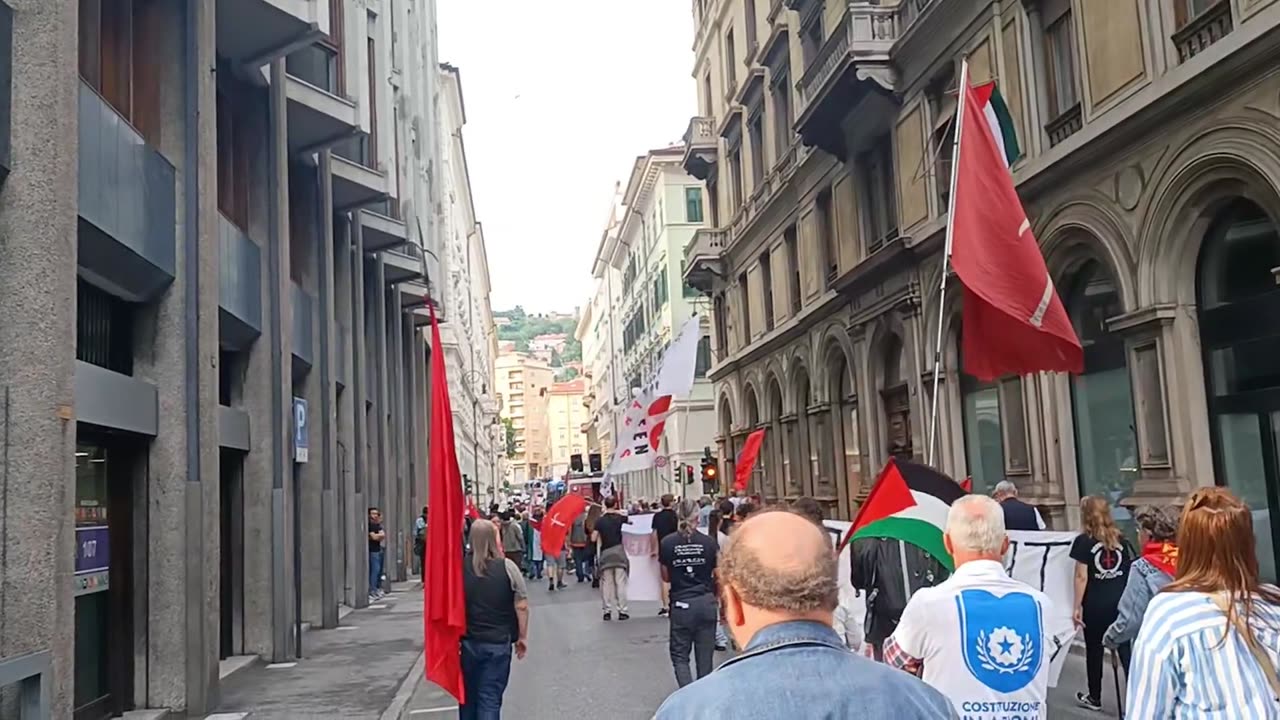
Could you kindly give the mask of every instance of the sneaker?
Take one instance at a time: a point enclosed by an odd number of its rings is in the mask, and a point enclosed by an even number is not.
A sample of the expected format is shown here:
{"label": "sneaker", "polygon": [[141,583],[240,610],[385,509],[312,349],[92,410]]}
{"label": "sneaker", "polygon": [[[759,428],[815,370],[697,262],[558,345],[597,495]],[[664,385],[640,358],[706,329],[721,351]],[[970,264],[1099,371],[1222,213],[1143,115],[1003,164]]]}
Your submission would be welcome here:
{"label": "sneaker", "polygon": [[568,586],[562,581],[561,581],[557,583],[557,588],[560,589],[564,589]]}
{"label": "sneaker", "polygon": [[1090,697],[1087,692],[1077,692],[1076,695],[1077,703],[1084,708],[1100,712],[1103,708],[1101,702]]}
{"label": "sneaker", "polygon": [[727,645],[723,645],[717,644],[714,649],[718,652],[726,652],[728,649]]}
{"label": "sneaker", "polygon": [[621,621],[630,620],[630,615],[625,612],[620,612],[617,618]]}
{"label": "sneaker", "polygon": [[603,613],[603,620],[606,621],[611,621],[612,617],[610,612],[607,611]]}
{"label": "sneaker", "polygon": [[591,583],[591,587],[594,589],[598,589],[599,587],[599,581],[593,579]]}
{"label": "sneaker", "polygon": [[669,610],[666,608],[661,608],[658,612],[658,617],[669,617]]}
{"label": "sneaker", "polygon": [[556,589],[556,587],[554,583],[550,583],[548,588],[550,592],[551,590],[553,593]]}

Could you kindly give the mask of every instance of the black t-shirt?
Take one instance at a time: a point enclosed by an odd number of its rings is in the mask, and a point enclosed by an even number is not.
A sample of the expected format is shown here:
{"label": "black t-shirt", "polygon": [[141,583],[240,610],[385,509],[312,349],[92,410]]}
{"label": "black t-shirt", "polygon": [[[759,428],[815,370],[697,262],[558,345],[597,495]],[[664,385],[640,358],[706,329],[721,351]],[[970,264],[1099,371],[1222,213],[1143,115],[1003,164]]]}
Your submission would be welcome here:
{"label": "black t-shirt", "polygon": [[675,600],[686,600],[714,593],[713,573],[716,567],[718,550],[715,543],[705,534],[695,531],[688,536],[678,533],[669,534],[660,544],[659,563],[668,569],[670,584],[670,599]]}
{"label": "black t-shirt", "polygon": [[1083,603],[1089,606],[1107,610],[1116,608],[1125,588],[1130,565],[1133,559],[1133,554],[1128,544],[1122,540],[1120,549],[1110,549],[1103,543],[1083,533],[1076,538],[1071,547],[1070,557],[1086,566],[1087,572],[1087,582]]}
{"label": "black t-shirt", "polygon": [[[371,537],[368,542],[369,552],[379,552],[382,548],[382,542],[374,540]],[[382,524],[370,521],[368,524],[368,532],[373,533],[382,532],[383,527]]]}
{"label": "black t-shirt", "polygon": [[659,542],[669,535],[677,531],[679,524],[675,511],[668,508],[658,511],[654,516],[652,522],[653,529],[657,534]]}
{"label": "black t-shirt", "polygon": [[630,521],[624,516],[617,513],[605,513],[596,521],[595,530],[600,535],[601,549],[606,549],[622,544],[622,526]]}

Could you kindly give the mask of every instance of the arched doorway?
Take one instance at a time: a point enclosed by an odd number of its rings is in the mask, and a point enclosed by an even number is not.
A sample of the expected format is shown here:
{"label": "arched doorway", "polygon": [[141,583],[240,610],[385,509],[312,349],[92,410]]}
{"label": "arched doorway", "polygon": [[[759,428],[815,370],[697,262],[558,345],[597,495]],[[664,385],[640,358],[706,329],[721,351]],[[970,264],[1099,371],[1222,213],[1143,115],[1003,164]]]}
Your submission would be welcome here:
{"label": "arched doorway", "polygon": [[720,492],[725,492],[730,489],[734,472],[734,464],[736,453],[732,432],[733,420],[731,407],[728,398],[726,397],[721,401],[719,415],[719,431],[717,439],[717,450],[720,474]]}
{"label": "arched doorway", "polygon": [[[749,494],[759,494],[766,499],[774,493],[772,488],[765,485],[765,457],[759,457],[753,467],[748,488]],[[746,421],[744,428],[748,431],[755,431],[760,425],[760,418],[757,398],[754,388],[748,387],[744,395],[744,405]],[[766,458],[768,453],[762,453]]]}
{"label": "arched doorway", "polygon": [[881,393],[885,416],[886,440],[886,455],[905,460],[911,460],[914,453],[910,409],[910,400],[909,389],[902,368],[903,341],[897,334],[891,334],[886,338],[881,357]]}
{"label": "arched doorway", "polygon": [[1084,372],[1070,378],[1078,483],[1081,496],[1094,495],[1106,498],[1114,509],[1117,521],[1133,536],[1129,513],[1119,503],[1133,494],[1139,470],[1133,400],[1125,345],[1121,336],[1106,329],[1106,320],[1124,313],[1123,303],[1112,273],[1098,260],[1087,260],[1063,283],[1067,289],[1065,307],[1084,350]]}
{"label": "arched doorway", "polygon": [[766,447],[768,448],[770,483],[774,488],[775,499],[784,499],[798,497],[799,491],[794,487],[793,474],[791,468],[789,451],[785,439],[782,420],[784,413],[781,385],[775,377],[769,381],[767,398],[770,428],[766,435]]}
{"label": "arched doorway", "polygon": [[1265,580],[1276,581],[1276,551],[1280,544],[1280,525],[1273,520],[1274,509],[1280,506],[1280,360],[1280,290],[1275,269],[1280,267],[1280,236],[1274,222],[1255,203],[1239,198],[1222,209],[1214,219],[1201,247],[1197,269],[1197,296],[1215,469],[1218,481],[1240,495],[1253,510],[1258,557]]}
{"label": "arched doorway", "polygon": [[832,348],[828,356],[828,382],[831,413],[832,459],[835,506],[827,516],[837,519],[849,519],[851,511],[851,501],[858,496],[862,485],[861,455],[858,433],[856,397],[848,361],[842,349],[837,346]]}

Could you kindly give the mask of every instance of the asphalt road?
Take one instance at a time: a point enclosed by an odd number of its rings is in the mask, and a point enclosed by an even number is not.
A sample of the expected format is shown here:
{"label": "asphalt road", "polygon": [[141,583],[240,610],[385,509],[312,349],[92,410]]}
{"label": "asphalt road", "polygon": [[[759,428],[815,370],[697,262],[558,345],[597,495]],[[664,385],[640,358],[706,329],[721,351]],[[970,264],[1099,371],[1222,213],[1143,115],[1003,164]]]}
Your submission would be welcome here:
{"label": "asphalt road", "polygon": [[[667,654],[667,620],[656,617],[657,603],[632,603],[630,621],[602,622],[599,592],[571,580],[568,589],[549,594],[545,583],[531,581],[530,594],[533,607],[528,656],[514,663],[504,702],[503,716],[523,720],[561,720],[584,717],[607,717],[611,720],[647,720],[676,685]],[[1073,694],[1084,687],[1085,670],[1082,656],[1071,656],[1058,686],[1050,691],[1051,720],[1079,720],[1117,717],[1111,672],[1109,665],[1104,679],[1106,713],[1097,713],[1077,707]],[[411,720],[450,720],[457,717],[456,703],[432,683],[420,682],[400,718]],[[718,661],[729,656],[718,652]]]}

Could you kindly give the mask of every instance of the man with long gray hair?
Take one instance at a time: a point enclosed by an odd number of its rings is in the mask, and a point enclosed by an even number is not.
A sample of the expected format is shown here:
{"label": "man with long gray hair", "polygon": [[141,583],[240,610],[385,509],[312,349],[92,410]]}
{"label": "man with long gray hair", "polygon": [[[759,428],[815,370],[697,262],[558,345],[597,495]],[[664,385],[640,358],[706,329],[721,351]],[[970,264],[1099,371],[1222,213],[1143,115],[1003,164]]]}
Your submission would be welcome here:
{"label": "man with long gray hair", "polygon": [[933,588],[922,588],[912,596],[893,635],[884,642],[885,663],[922,675],[924,680],[947,696],[960,714],[971,715],[979,708],[1001,709],[1028,720],[1048,720],[1047,696],[1050,667],[1057,654],[1065,652],[1075,630],[1066,613],[1055,613],[1047,595],[1009,576],[1002,563],[1009,544],[1002,507],[994,499],[981,495],[967,495],[954,502],[948,512],[944,543],[955,563],[955,572],[946,580]]}
{"label": "man with long gray hair", "polygon": [[693,649],[698,679],[711,673],[715,647],[715,631],[718,618],[718,610],[714,577],[718,548],[710,538],[698,530],[699,507],[696,501],[686,498],[678,502],[674,512],[677,522],[677,529],[662,539],[659,550],[659,561],[663,581],[669,584],[670,619],[669,652],[678,684],[681,688],[693,681],[689,666],[690,649]]}

